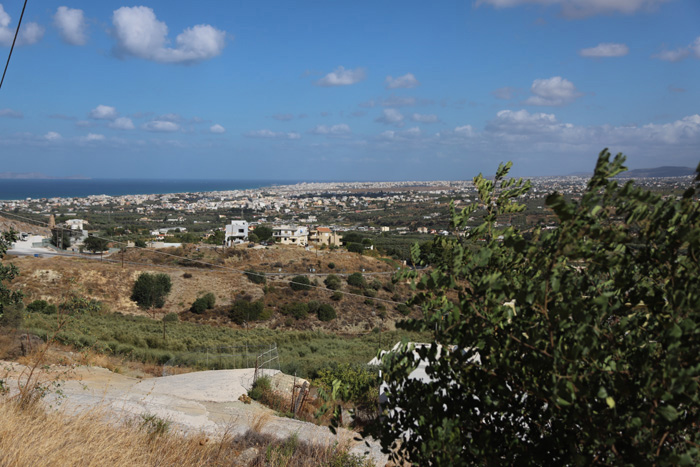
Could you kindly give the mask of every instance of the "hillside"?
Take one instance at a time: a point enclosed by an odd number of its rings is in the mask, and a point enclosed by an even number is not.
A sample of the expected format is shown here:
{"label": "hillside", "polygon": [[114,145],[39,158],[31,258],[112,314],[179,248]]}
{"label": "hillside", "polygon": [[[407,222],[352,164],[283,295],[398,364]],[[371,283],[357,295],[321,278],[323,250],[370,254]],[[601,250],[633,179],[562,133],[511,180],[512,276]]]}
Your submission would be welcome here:
{"label": "hillside", "polygon": [[[402,318],[393,304],[375,300],[405,300],[408,296],[408,285],[391,283],[391,277],[395,269],[385,261],[340,250],[314,252],[292,247],[275,247],[265,248],[198,249],[194,247],[173,249],[160,253],[144,250],[130,250],[125,253],[123,267],[120,253],[103,260],[68,257],[37,258],[7,256],[8,260],[20,269],[20,276],[13,281],[12,287],[25,292],[25,303],[40,299],[59,305],[74,296],[98,300],[110,311],[125,314],[146,315],[130,298],[133,285],[140,273],[147,272],[161,272],[169,275],[173,286],[163,309],[155,310],[156,317],[172,312],[178,313],[182,320],[234,326],[227,315],[235,300],[261,300],[273,312],[271,320],[251,324],[252,326],[289,329],[321,329],[348,334],[364,333],[378,325],[380,315],[386,314],[385,329],[393,329],[393,321]],[[332,304],[339,318],[325,323],[313,316],[300,320],[291,319],[282,313],[284,306],[293,302],[307,302],[312,300]],[[288,284],[291,277],[314,270],[310,278],[320,287],[305,291],[292,291]],[[202,314],[191,313],[189,309],[197,298],[210,291],[216,298],[216,307]],[[323,281],[331,272],[343,278],[341,291],[346,294],[339,300],[331,300],[332,291],[326,290]],[[349,273],[363,270],[368,284],[373,283],[374,288],[359,289],[348,286],[344,279]],[[242,272],[249,269],[276,274],[267,277],[267,285],[251,283]]]}
{"label": "hillside", "polygon": [[695,169],[687,167],[667,166],[664,166],[656,168],[638,169],[625,171],[617,177],[622,178],[649,178],[672,177],[678,177],[694,175],[695,173]]}

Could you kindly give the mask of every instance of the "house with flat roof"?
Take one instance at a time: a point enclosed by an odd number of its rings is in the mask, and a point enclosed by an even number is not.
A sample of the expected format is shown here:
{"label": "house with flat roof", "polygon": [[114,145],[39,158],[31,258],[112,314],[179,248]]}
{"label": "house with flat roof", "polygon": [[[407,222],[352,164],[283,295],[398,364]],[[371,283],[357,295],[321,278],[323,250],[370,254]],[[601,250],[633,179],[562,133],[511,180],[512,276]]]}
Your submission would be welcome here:
{"label": "house with flat roof", "polygon": [[309,229],[305,226],[287,225],[273,226],[273,237],[277,243],[278,242],[282,244],[306,246],[308,245]]}
{"label": "house with flat roof", "polygon": [[232,220],[231,223],[225,226],[225,241],[227,246],[231,246],[236,243],[241,243],[247,240],[249,231],[249,225],[247,221],[243,220]]}
{"label": "house with flat roof", "polygon": [[338,233],[334,232],[330,228],[326,227],[318,227],[309,231],[309,244],[318,246],[322,245],[331,246],[341,246],[341,237]]}

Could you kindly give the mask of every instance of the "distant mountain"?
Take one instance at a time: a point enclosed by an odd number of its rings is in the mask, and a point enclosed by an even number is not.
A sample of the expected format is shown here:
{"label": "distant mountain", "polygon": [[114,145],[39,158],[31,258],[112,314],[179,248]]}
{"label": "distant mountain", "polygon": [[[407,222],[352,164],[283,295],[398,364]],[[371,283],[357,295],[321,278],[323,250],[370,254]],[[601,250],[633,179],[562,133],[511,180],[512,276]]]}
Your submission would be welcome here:
{"label": "distant mountain", "polygon": [[617,176],[620,178],[647,178],[670,177],[678,177],[691,175],[695,175],[695,169],[687,167],[663,166],[663,167],[643,169],[639,169],[629,170]]}
{"label": "distant mountain", "polygon": [[58,177],[50,176],[40,173],[33,172],[29,173],[0,172],[0,179],[90,179],[87,177],[80,176]]}

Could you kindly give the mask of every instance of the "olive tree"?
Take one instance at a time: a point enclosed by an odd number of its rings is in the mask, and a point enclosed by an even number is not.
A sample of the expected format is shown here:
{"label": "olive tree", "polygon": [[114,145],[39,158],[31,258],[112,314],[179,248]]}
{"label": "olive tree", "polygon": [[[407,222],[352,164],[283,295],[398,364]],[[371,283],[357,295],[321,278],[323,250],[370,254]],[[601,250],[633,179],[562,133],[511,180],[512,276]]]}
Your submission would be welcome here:
{"label": "olive tree", "polygon": [[[496,227],[510,214],[524,209],[516,200],[530,189],[528,182],[506,178],[511,164],[501,165],[493,182],[479,175],[474,181],[484,216],[482,225],[467,230],[468,219],[478,214],[478,204],[457,211],[451,204],[452,229],[459,235],[434,239],[440,253],[432,270],[422,275],[412,270],[405,274],[423,285],[409,303],[422,306],[423,318],[408,321],[407,328],[431,332],[434,345],[387,354],[384,376],[388,398],[380,421],[370,430],[386,448],[418,465],[485,465],[700,464],[700,209],[697,190],[700,174],[681,197],[663,197],[629,182],[622,184],[612,177],[625,170],[621,153],[613,159],[607,149],[601,153],[594,172],[580,201],[567,201],[561,193],[551,193],[545,202],[559,220],[555,230],[535,230],[529,236],[512,227]],[[407,378],[420,359],[426,361],[428,382]],[[421,251],[413,247],[413,256],[417,261]]]}

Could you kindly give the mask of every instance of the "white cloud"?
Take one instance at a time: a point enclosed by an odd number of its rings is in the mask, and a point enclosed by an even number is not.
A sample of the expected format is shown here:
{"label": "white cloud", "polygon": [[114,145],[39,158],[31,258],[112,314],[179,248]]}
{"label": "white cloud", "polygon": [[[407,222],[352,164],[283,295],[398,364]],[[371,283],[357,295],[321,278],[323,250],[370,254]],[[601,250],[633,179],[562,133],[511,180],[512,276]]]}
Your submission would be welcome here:
{"label": "white cloud", "polygon": [[[16,45],[31,45],[39,41],[43,36],[44,32],[44,28],[35,22],[27,22],[29,23],[24,23],[20,30]],[[0,4],[0,46],[11,46],[13,41],[16,30],[16,25],[10,26],[11,18],[5,11],[2,4]]]}
{"label": "white cloud", "polygon": [[59,6],[53,17],[55,26],[56,26],[62,39],[68,44],[81,46],[86,44],[87,40],[87,36],[86,32],[87,28],[83,11],[79,9],[72,9],[65,6]]}
{"label": "white cloud", "polygon": [[297,140],[301,138],[301,136],[299,133],[291,132],[274,132],[268,129],[263,129],[261,130],[250,131],[244,134],[246,137],[266,139],[278,139]]}
{"label": "white cloud", "polygon": [[85,137],[85,141],[101,141],[105,139],[105,136],[101,134],[98,134],[90,133]]}
{"label": "white cloud", "polygon": [[349,134],[351,130],[348,124],[337,124],[330,126],[322,125],[318,125],[313,129],[308,132],[312,134],[334,136],[343,136]]}
{"label": "white cloud", "polygon": [[582,95],[576,89],[573,83],[559,76],[557,76],[547,79],[535,79],[531,87],[532,96],[525,101],[526,105],[547,106],[560,106],[572,102]]}
{"label": "white cloud", "polygon": [[403,125],[404,116],[398,110],[389,108],[391,109],[383,109],[381,116],[375,119],[376,122],[378,122],[390,125],[401,126]]}
{"label": "white cloud", "polygon": [[118,117],[118,113],[115,107],[103,105],[99,105],[94,109],[89,112],[89,117],[93,119],[104,120],[113,120]]}
{"label": "white cloud", "polygon": [[225,128],[222,126],[218,124],[214,124],[209,129],[211,133],[218,134],[222,134],[226,132]]}
{"label": "white cloud", "polygon": [[527,4],[532,4],[548,6],[553,5],[559,6],[563,15],[569,18],[578,18],[601,14],[610,14],[614,13],[631,14],[644,10],[649,11],[670,0],[477,0],[476,5],[479,6],[483,4],[491,5],[496,8],[504,8],[515,7]]}
{"label": "white cloud", "polygon": [[144,124],[141,128],[147,131],[154,132],[175,132],[180,130],[180,126],[176,123],[169,121],[158,120],[154,120]]}
{"label": "white cloud", "polygon": [[410,139],[417,139],[422,135],[422,131],[417,127],[413,127],[403,131],[387,130],[381,133],[378,137],[379,140],[386,141],[402,141]]}
{"label": "white cloud", "polygon": [[340,66],[333,71],[329,73],[325,76],[316,82],[316,85],[325,87],[353,85],[365,79],[366,75],[364,68],[346,69],[342,66]]}
{"label": "white cloud", "polygon": [[153,9],[143,6],[123,7],[113,12],[114,33],[117,41],[116,52],[120,55],[129,55],[162,63],[173,63],[190,64],[210,59],[221,54],[225,45],[226,33],[209,25],[197,25],[186,29],[175,38],[176,48],[168,47],[168,28],[166,24],[156,19]]}
{"label": "white cloud", "polygon": [[435,123],[439,121],[437,115],[431,114],[421,114],[415,113],[411,115],[411,120],[422,123]]}
{"label": "white cloud", "polygon": [[619,43],[601,43],[594,47],[582,49],[578,52],[580,56],[593,58],[614,57],[619,57],[627,55],[629,53],[629,49],[627,45]]}
{"label": "white cloud", "polygon": [[44,139],[50,141],[55,141],[61,139],[62,137],[59,133],[52,131],[50,131],[44,135]]}
{"label": "white cloud", "polygon": [[135,127],[132,120],[126,117],[120,117],[109,123],[108,125],[110,128],[122,130],[133,130]]}
{"label": "white cloud", "polygon": [[414,88],[420,85],[420,83],[411,72],[404,75],[396,78],[394,78],[391,76],[387,76],[385,81],[386,89],[409,88]]}
{"label": "white cloud", "polygon": [[460,136],[465,137],[470,137],[474,136],[475,133],[473,127],[470,125],[465,125],[463,126],[457,127],[454,129],[454,133]]}
{"label": "white cloud", "polygon": [[697,37],[694,42],[686,47],[679,48],[674,50],[664,50],[652,56],[652,58],[656,58],[662,60],[672,62],[677,62],[685,59],[691,56],[700,59],[700,37]]}
{"label": "white cloud", "polygon": [[22,112],[7,108],[3,109],[0,109],[0,117],[15,118],[23,118],[23,114]]}

